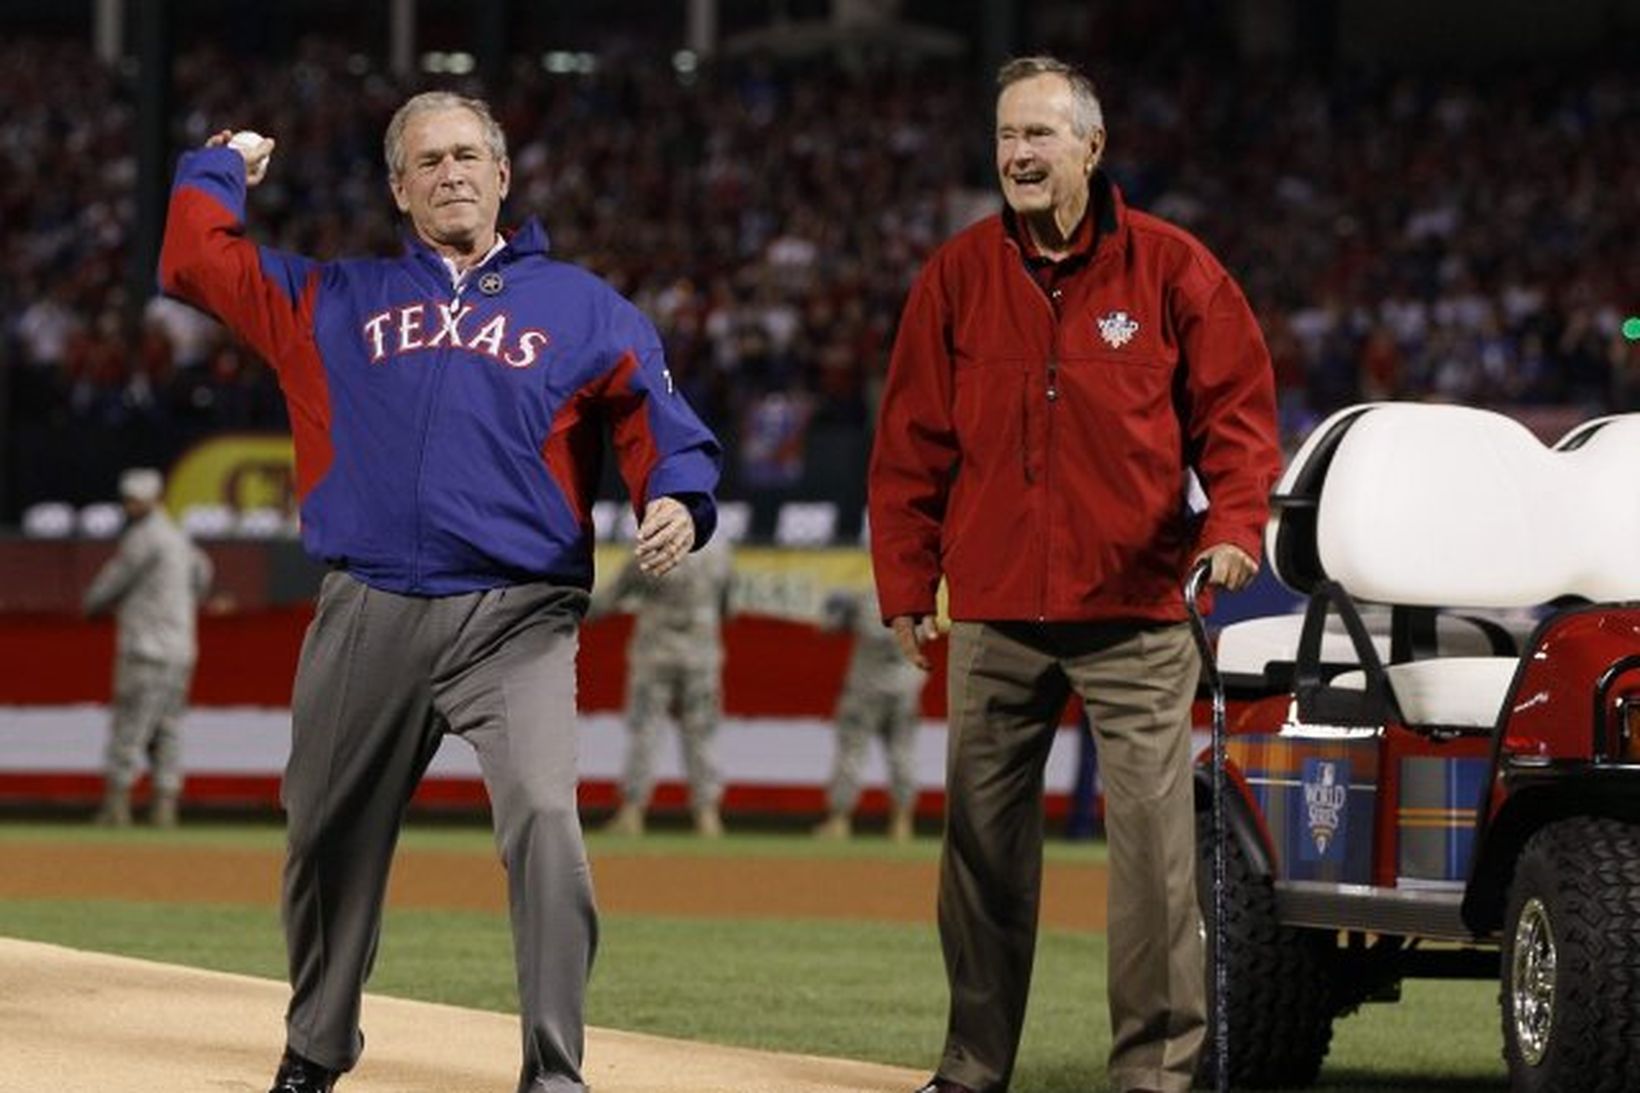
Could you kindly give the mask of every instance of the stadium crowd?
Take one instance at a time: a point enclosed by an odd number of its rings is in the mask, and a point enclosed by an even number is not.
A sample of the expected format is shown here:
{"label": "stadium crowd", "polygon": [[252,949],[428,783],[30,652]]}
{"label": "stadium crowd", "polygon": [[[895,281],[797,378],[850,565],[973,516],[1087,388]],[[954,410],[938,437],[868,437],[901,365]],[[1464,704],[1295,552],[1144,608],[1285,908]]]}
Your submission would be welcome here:
{"label": "stadium crowd", "polygon": [[[1296,437],[1329,408],[1365,398],[1434,398],[1486,405],[1559,405],[1585,413],[1640,407],[1640,363],[1620,327],[1640,299],[1640,81],[1618,66],[1432,75],[1333,73],[1324,79],[1294,66],[1156,65],[1092,62],[1115,127],[1106,166],[1131,201],[1191,227],[1245,285],[1276,358],[1285,429]],[[985,117],[991,91],[954,63],[867,66],[746,60],[679,72],[667,57],[611,54],[591,74],[559,75],[521,57],[488,94],[509,134],[514,171],[512,210],[540,213],[558,254],[592,267],[641,304],[665,334],[673,373],[737,455],[727,484],[745,491],[788,488],[802,476],[805,431],[820,422],[866,433],[906,287],[930,248],[995,201]],[[82,43],[17,40],[0,45],[0,224],[0,321],[15,421],[104,428],[139,423],[177,436],[285,426],[268,370],[195,312],[166,300],[128,298],[126,252],[132,241],[135,113],[127,75],[98,65]],[[223,126],[252,127],[279,139],[274,172],[252,198],[252,229],[265,241],[314,255],[379,252],[400,246],[384,188],[379,136],[389,111],[409,90],[374,61],[317,38],[280,62],[189,48],[175,66],[173,143],[192,147]]]}

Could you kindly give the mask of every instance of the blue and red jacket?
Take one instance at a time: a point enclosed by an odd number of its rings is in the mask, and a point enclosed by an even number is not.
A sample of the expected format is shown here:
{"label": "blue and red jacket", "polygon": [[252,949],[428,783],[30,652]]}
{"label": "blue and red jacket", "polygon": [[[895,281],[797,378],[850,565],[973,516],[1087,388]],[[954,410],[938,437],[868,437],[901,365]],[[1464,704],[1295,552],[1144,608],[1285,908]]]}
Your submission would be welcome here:
{"label": "blue and red jacket", "polygon": [[304,546],[310,554],[377,588],[405,594],[439,596],[542,580],[590,588],[593,574],[591,506],[599,480],[606,422],[622,477],[638,511],[655,496],[676,496],[689,507],[701,546],[715,528],[720,446],[672,384],[657,331],[637,308],[592,274],[547,256],[547,237],[532,219],[455,289],[444,260],[414,236],[400,258],[315,261],[254,244],[244,237],[245,170],[237,151],[215,147],[184,154],[177,167],[160,261],[161,289],[214,314],[275,368],[291,415]]}

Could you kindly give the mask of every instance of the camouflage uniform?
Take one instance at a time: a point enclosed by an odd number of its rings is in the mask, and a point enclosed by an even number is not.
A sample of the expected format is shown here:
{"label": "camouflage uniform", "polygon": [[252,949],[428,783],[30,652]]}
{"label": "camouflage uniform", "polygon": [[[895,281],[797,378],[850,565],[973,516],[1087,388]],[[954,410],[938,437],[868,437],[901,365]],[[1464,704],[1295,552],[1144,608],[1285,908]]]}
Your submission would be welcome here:
{"label": "camouflage uniform", "polygon": [[106,797],[101,821],[117,824],[129,823],[128,794],[145,753],[150,763],[157,822],[174,822],[176,800],[182,785],[178,731],[197,655],[196,610],[212,578],[212,563],[171,520],[162,508],[156,507],[129,523],[112,558],[103,566],[84,595],[83,608],[89,616],[113,610],[117,618],[117,645],[114,674],[112,732],[106,758]]}
{"label": "camouflage uniform", "polygon": [[641,829],[641,818],[654,786],[654,757],[663,720],[671,716],[678,726],[691,803],[698,826],[706,833],[715,833],[722,784],[709,746],[721,715],[722,622],[732,568],[730,550],[723,536],[714,537],[700,550],[684,556],[674,571],[659,579],[643,575],[634,562],[625,566],[609,590],[595,597],[594,612],[604,612],[625,601],[631,601],[636,620],[627,652],[626,722],[631,737],[622,788],[623,808],[614,827],[632,834]]}
{"label": "camouflage uniform", "polygon": [[871,737],[882,740],[889,773],[891,801],[896,821],[908,827],[917,792],[914,764],[914,744],[919,723],[920,695],[927,675],[905,659],[890,629],[883,625],[875,591],[867,589],[835,602],[827,609],[835,624],[851,627],[856,639],[835,716],[837,742],[834,768],[829,791],[830,834],[846,834],[846,819],[858,804],[861,771]]}

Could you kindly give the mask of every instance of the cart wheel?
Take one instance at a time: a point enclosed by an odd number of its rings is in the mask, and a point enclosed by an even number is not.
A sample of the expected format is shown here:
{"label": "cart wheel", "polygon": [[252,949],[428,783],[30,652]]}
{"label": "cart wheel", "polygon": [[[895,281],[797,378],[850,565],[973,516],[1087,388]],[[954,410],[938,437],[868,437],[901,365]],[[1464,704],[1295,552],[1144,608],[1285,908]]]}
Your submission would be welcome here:
{"label": "cart wheel", "polygon": [[[1231,1085],[1238,1088],[1269,1089],[1306,1087],[1314,1082],[1329,1049],[1336,1006],[1334,986],[1336,945],[1329,934],[1281,925],[1277,918],[1274,890],[1268,878],[1254,874],[1239,843],[1232,836],[1226,846],[1226,938]],[[1209,970],[1217,940],[1211,927],[1212,827],[1211,813],[1198,812],[1198,895],[1207,932]],[[1208,973],[1208,1033],[1198,1067],[1196,1087],[1212,1089],[1215,1085],[1213,981]]]}
{"label": "cart wheel", "polygon": [[1504,927],[1500,1001],[1504,1047],[1512,1088],[1520,1093],[1578,1090],[1582,1093],[1640,1093],[1640,829],[1617,821],[1584,817],[1556,822],[1535,834],[1521,854],[1510,890]]}

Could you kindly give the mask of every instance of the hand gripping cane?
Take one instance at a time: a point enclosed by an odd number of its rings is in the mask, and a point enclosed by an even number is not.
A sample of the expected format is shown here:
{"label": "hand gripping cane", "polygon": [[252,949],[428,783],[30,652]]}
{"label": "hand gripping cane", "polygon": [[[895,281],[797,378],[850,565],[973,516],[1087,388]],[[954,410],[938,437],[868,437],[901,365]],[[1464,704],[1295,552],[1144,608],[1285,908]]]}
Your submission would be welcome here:
{"label": "hand gripping cane", "polygon": [[1210,561],[1203,559],[1193,566],[1186,579],[1184,593],[1192,633],[1201,657],[1203,675],[1210,689],[1212,704],[1211,761],[1212,916],[1211,951],[1215,1076],[1215,1091],[1225,1093],[1229,1090],[1230,1053],[1229,1048],[1227,961],[1225,950],[1226,904],[1226,828],[1224,811],[1226,752],[1226,716],[1224,687],[1198,604],[1200,593],[1211,569]]}

